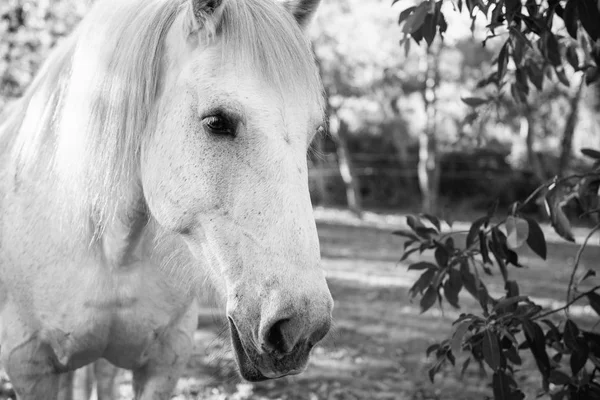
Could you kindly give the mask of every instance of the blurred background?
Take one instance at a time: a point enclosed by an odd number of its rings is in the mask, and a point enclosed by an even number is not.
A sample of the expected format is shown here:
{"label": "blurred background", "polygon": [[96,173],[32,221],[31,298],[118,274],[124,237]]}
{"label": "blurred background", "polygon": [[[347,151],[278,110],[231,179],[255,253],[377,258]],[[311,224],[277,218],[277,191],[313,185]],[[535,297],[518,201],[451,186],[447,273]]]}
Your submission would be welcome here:
{"label": "blurred background", "polygon": [[[471,19],[445,2],[448,27],[444,41],[436,40],[431,47],[401,45],[402,31],[397,19],[401,11],[414,2],[403,0],[392,6],[391,0],[323,0],[310,33],[326,92],[329,123],[327,133],[316,138],[309,153],[310,186],[321,239],[324,264],[337,307],[335,332],[316,350],[309,370],[302,376],[253,385],[238,381],[217,305],[209,301],[199,322],[198,350],[178,388],[178,399],[483,399],[491,393],[476,367],[460,378],[460,372],[450,368],[432,385],[427,376],[428,360],[424,352],[427,345],[448,335],[457,311],[436,309],[420,316],[418,306],[409,302],[406,292],[416,277],[400,262],[402,242],[390,232],[404,225],[405,214],[425,211],[456,221],[458,226],[484,212],[494,199],[499,199],[501,207],[525,198],[541,183],[556,175],[563,176],[586,164],[578,156],[581,147],[597,148],[600,144],[600,88],[583,84],[581,73],[565,69],[571,86],[546,81],[542,89],[530,94],[528,105],[517,105],[510,96],[498,96],[492,103],[475,108],[460,99],[493,90],[477,84],[491,74],[502,41],[486,41],[485,20],[471,28]],[[23,93],[53,46],[74,29],[92,2],[84,0],[0,0],[0,111]],[[559,267],[570,264],[577,249],[548,234],[553,269],[526,253],[521,260],[530,268],[519,272],[525,289],[539,297],[541,304],[551,305],[563,295],[559,282],[566,280],[569,270]],[[529,395],[535,395],[540,383],[525,372],[535,366],[525,363],[522,378]],[[122,398],[132,398],[127,373],[120,377]],[[532,206],[526,212],[541,220],[546,218],[542,207]],[[584,255],[584,264],[600,256],[596,246]],[[10,396],[10,384],[5,381],[4,396]],[[578,312],[585,317],[589,311],[584,306]],[[468,310],[471,303],[465,298],[463,308]],[[499,279],[496,289],[502,291]]]}

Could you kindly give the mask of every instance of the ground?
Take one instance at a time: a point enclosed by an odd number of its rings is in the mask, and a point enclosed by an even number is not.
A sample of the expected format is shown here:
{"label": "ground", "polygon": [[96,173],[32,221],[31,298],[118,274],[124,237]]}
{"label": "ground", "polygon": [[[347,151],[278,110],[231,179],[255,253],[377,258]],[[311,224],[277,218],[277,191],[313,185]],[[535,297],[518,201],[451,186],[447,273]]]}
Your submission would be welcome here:
{"label": "ground", "polygon": [[[492,394],[476,366],[471,367],[461,381],[459,369],[447,368],[432,385],[426,371],[432,360],[425,357],[425,348],[436,341],[446,338],[450,331],[450,323],[458,314],[475,308],[475,303],[467,296],[461,298],[462,310],[434,309],[421,316],[418,304],[411,304],[406,293],[417,275],[407,271],[407,263],[398,263],[403,241],[390,233],[392,229],[404,223],[400,215],[369,215],[361,222],[344,212],[318,209],[316,213],[321,241],[324,266],[335,303],[333,332],[314,351],[308,370],[299,376],[257,384],[242,383],[237,376],[221,310],[215,306],[206,305],[200,317],[197,335],[197,349],[177,389],[175,398],[180,400],[203,399],[217,400],[266,399],[299,400],[402,399],[484,399]],[[511,270],[511,274],[520,281],[522,293],[531,294],[541,305],[558,308],[565,297],[565,288],[577,248],[561,240],[546,227],[550,264],[545,264],[529,251],[519,252],[526,269]],[[541,385],[531,360],[527,360],[518,377],[529,398],[534,399]],[[596,268],[600,250],[597,238],[584,254],[582,268]],[[119,378],[120,400],[132,399],[130,375],[124,372]],[[595,316],[588,306],[582,304],[572,310],[574,317],[593,322]],[[503,286],[498,275],[487,280],[492,291],[499,295]],[[462,231],[466,226],[457,223],[455,228]],[[579,243],[583,231],[577,231]]]}

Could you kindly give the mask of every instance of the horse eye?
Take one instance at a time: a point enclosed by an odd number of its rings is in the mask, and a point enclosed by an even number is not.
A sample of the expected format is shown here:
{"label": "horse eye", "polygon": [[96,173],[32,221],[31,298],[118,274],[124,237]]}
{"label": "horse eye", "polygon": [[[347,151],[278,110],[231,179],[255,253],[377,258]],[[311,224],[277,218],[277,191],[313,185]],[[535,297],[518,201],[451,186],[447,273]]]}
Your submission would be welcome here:
{"label": "horse eye", "polygon": [[204,126],[208,129],[211,133],[221,135],[231,135],[235,134],[233,125],[229,119],[222,115],[213,115],[204,118],[203,121]]}

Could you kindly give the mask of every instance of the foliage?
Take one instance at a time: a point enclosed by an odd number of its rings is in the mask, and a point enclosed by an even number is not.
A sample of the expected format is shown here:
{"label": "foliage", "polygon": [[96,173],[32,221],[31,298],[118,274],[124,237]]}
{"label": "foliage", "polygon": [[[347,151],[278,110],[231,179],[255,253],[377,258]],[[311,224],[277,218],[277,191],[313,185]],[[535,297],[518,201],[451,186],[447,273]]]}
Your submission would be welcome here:
{"label": "foliage", "polygon": [[[472,21],[471,29],[474,29],[476,18],[483,17],[487,22],[488,37],[484,40],[484,46],[489,39],[498,37],[505,38],[495,60],[496,70],[486,78],[479,82],[479,87],[494,85],[498,90],[498,94],[508,90],[517,103],[526,103],[531,86],[541,90],[546,79],[556,79],[568,87],[569,80],[565,72],[568,64],[575,71],[584,71],[588,83],[599,80],[600,50],[600,29],[598,24],[600,13],[596,0],[452,0],[455,9],[461,12],[465,9]],[[400,14],[399,19],[404,35],[404,41],[407,47],[411,38],[418,44],[424,39],[429,46],[438,34],[442,38],[448,27],[448,23],[442,9],[443,0],[421,0],[419,4],[408,8]],[[477,107],[494,99],[490,98],[468,98],[464,100],[469,106]],[[510,65],[514,70],[508,74]]]}
{"label": "foliage", "polygon": [[[575,241],[570,224],[562,209],[570,201],[578,201],[586,216],[597,217],[600,212],[598,188],[600,181],[600,151],[584,149],[583,154],[593,159],[595,163],[587,173],[553,180],[541,186],[522,203],[512,204],[506,217],[499,217],[496,203],[481,217],[474,221],[466,234],[465,246],[458,245],[454,238],[455,232],[446,232],[443,228],[445,222],[431,215],[410,216],[406,219],[410,230],[401,230],[393,233],[406,239],[402,261],[415,252],[433,251],[435,263],[422,261],[410,264],[408,269],[423,271],[408,293],[412,298],[419,297],[422,313],[444,300],[455,308],[459,308],[459,293],[464,289],[479,302],[481,314],[462,314],[453,324],[453,333],[450,338],[427,349],[427,354],[435,354],[436,362],[429,372],[431,381],[446,363],[454,364],[462,351],[470,354],[461,367],[463,374],[471,362],[477,362],[481,369],[489,368],[493,372],[492,385],[495,399],[523,399],[524,395],[519,388],[515,375],[522,363],[522,353],[528,351],[533,355],[542,378],[544,392],[550,394],[552,399],[583,399],[600,398],[600,334],[582,328],[568,315],[569,305],[585,298],[596,313],[600,314],[600,285],[581,290],[596,274],[591,269],[575,282],[581,255],[590,237],[600,228],[600,223],[592,229],[577,253],[567,290],[566,306],[546,312],[527,295],[520,292],[518,281],[509,277],[510,268],[522,268],[517,250],[526,245],[545,261],[547,254],[547,244],[543,231],[536,221],[523,215],[522,208],[542,195],[555,231],[566,240]],[[481,276],[492,275],[494,267],[498,269],[503,280],[505,296],[494,299]],[[555,313],[565,310],[566,318],[556,323]]]}
{"label": "foliage", "polygon": [[40,65],[56,42],[70,32],[88,8],[87,2],[78,0],[55,0],[51,1],[37,0],[1,0],[0,5],[0,111],[7,100],[19,97],[30,82],[37,71]]}

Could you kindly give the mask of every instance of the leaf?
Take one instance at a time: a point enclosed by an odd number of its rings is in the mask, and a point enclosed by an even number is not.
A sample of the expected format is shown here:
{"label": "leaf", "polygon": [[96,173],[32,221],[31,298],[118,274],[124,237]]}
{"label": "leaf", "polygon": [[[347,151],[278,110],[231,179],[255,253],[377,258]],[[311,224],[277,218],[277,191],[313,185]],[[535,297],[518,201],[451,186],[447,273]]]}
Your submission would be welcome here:
{"label": "leaf", "polygon": [[[416,8],[416,6],[412,6],[402,11],[399,16],[398,24],[402,24],[413,12]],[[393,4],[398,1],[399,0],[395,0]]]}
{"label": "leaf", "polygon": [[527,243],[531,250],[534,252],[544,260],[546,260],[547,254],[547,248],[545,236],[541,228],[538,223],[534,220],[529,218],[525,218],[528,224],[529,228],[529,234],[527,238]]}
{"label": "leaf", "polygon": [[470,357],[465,360],[461,369],[461,378],[463,377],[470,363],[471,359],[471,357]]}
{"label": "leaf", "polygon": [[493,371],[497,371],[503,364],[503,355],[500,350],[498,337],[495,333],[490,330],[485,330],[484,335],[482,349],[484,359],[489,366]]}
{"label": "leaf", "polygon": [[526,296],[516,296],[514,297],[506,298],[502,300],[501,300],[493,307],[493,311],[497,311],[502,309],[507,308],[512,305],[516,304],[522,301],[527,301],[530,299]]}
{"label": "leaf", "polygon": [[417,241],[420,239],[416,236],[416,235],[411,232],[404,230],[397,230],[392,232],[393,235],[402,237]]}
{"label": "leaf", "polygon": [[435,344],[429,346],[426,350],[426,356],[429,357],[432,352],[436,351],[440,348],[440,344],[439,343],[435,343]]}
{"label": "leaf", "polygon": [[474,108],[484,104],[490,103],[490,99],[473,97],[468,97],[464,98],[460,97],[462,101],[469,106]]}
{"label": "leaf", "polygon": [[558,66],[555,70],[556,75],[561,83],[566,86],[569,87],[570,87],[570,81],[569,79],[566,75],[563,67],[562,66]]}
{"label": "leaf", "polygon": [[436,300],[437,300],[438,294],[437,288],[431,285],[427,290],[421,299],[420,304],[421,309],[421,313],[425,312],[434,305]]}
{"label": "leaf", "polygon": [[599,315],[600,315],[600,297],[599,293],[591,292],[586,294],[586,296],[590,305],[595,312]]}
{"label": "leaf", "polygon": [[[443,34],[447,31],[448,25],[446,18],[442,12],[440,10],[439,12],[439,17],[438,22],[440,37],[441,35],[443,39]],[[442,3],[441,2],[437,3],[441,6]]]}
{"label": "leaf", "polygon": [[518,89],[526,95],[530,94],[529,93],[529,88],[527,80],[527,74],[524,68],[517,68],[515,72],[516,80],[516,82]]}
{"label": "leaf", "polygon": [[517,13],[519,13],[522,6],[521,1],[522,0],[506,0],[506,18],[510,25]]}
{"label": "leaf", "polygon": [[499,54],[498,59],[498,65],[497,69],[498,73],[498,82],[501,82],[506,72],[508,61],[508,40],[502,47]]}
{"label": "leaf", "polygon": [[600,152],[596,150],[588,148],[582,148],[581,151],[582,154],[586,156],[596,160],[600,160]]}
{"label": "leaf", "polygon": [[560,341],[562,336],[559,331],[557,327],[555,326],[553,322],[547,319],[545,319],[541,321],[546,324],[549,328],[548,332],[546,334],[546,340],[550,342],[551,343]]}
{"label": "leaf", "polygon": [[504,281],[507,281],[508,277],[508,274],[505,262],[503,261],[508,257],[504,248],[506,245],[505,243],[506,239],[496,226],[492,230],[492,244],[491,249],[494,256],[498,264],[500,270],[502,274]]}
{"label": "leaf", "polygon": [[428,7],[428,3],[424,2],[419,5],[410,16],[407,17],[401,31],[405,34],[411,34],[420,29],[424,22],[429,10]]}
{"label": "leaf", "polygon": [[454,241],[452,237],[448,237],[445,243],[445,246],[448,252],[451,253],[453,252],[455,248]]}
{"label": "leaf", "polygon": [[479,231],[482,225],[483,225],[489,221],[489,217],[486,216],[484,217],[479,218],[473,222],[469,230],[466,240],[466,247],[469,248],[475,243],[475,239],[478,237]]}
{"label": "leaf", "polygon": [[439,371],[441,364],[438,363],[429,369],[428,373],[431,383],[434,383],[434,380],[435,376]]}
{"label": "leaf", "polygon": [[585,340],[587,341],[589,349],[591,353],[590,357],[591,356],[600,357],[600,334],[589,332],[583,331],[583,335]]}
{"label": "leaf", "polygon": [[563,372],[559,370],[556,369],[552,371],[551,372],[549,376],[549,382],[560,386],[569,384],[571,382],[571,378],[566,374]]}
{"label": "leaf", "polygon": [[507,231],[507,246],[511,249],[516,249],[522,246],[526,241],[529,235],[529,225],[527,221],[521,218],[510,216],[508,216],[505,224]]}
{"label": "leaf", "polygon": [[428,46],[431,46],[436,34],[437,26],[437,18],[438,13],[437,12],[433,14],[428,14],[425,19],[422,26],[423,32],[423,36]]}
{"label": "leaf", "polygon": [[526,6],[528,13],[529,16],[534,17],[538,15],[538,13],[539,7],[536,1],[537,0],[527,0],[526,2]]}
{"label": "leaf", "polygon": [[578,17],[577,12],[577,4],[578,0],[569,0],[564,8],[563,18],[567,31],[572,38],[577,39]]}
{"label": "leaf", "polygon": [[[460,273],[461,275],[463,285],[468,292],[472,295],[472,297],[479,301],[485,311],[487,308],[487,301],[489,298],[489,294],[485,285],[472,274],[469,269],[468,263],[465,259],[461,263]],[[483,298],[484,302],[481,302]]]}
{"label": "leaf", "polygon": [[472,323],[471,321],[462,321],[456,328],[453,334],[452,338],[450,342],[450,346],[451,350],[454,355],[458,355],[462,350],[462,345],[464,336],[468,332],[470,327]]}
{"label": "leaf", "polygon": [[548,377],[550,370],[550,363],[545,346],[545,338],[542,330],[538,324],[527,319],[523,320],[523,328],[528,346],[536,361],[539,370],[544,378]]}
{"label": "leaf", "polygon": [[415,233],[420,237],[424,239],[429,239],[433,236],[437,234],[437,231],[433,228],[426,227],[422,226],[416,226],[415,229]]}
{"label": "leaf", "polygon": [[446,267],[448,264],[449,256],[448,252],[446,248],[441,246],[437,246],[435,252],[434,251],[434,256],[438,265],[441,267]]}
{"label": "leaf", "polygon": [[569,241],[574,242],[575,240],[571,229],[571,225],[562,208],[564,203],[565,205],[568,200],[568,195],[571,193],[565,193],[565,190],[559,190],[562,186],[556,185],[553,189],[549,190],[545,197],[545,202],[548,212],[549,212],[552,225],[555,230],[560,236]]}
{"label": "leaf", "polygon": [[516,365],[521,365],[522,363],[521,357],[515,347],[511,345],[509,348],[504,351],[505,357],[512,363]]}
{"label": "leaf", "polygon": [[408,270],[415,270],[438,269],[438,268],[435,264],[427,262],[419,262],[409,265]]}
{"label": "leaf", "polygon": [[577,375],[579,371],[583,368],[586,363],[588,359],[589,353],[589,349],[586,342],[580,341],[578,349],[574,351],[571,355],[570,360],[570,365],[573,375]]}
{"label": "leaf", "polygon": [[439,219],[439,218],[436,217],[429,214],[420,214],[420,217],[427,219],[428,221],[432,223],[432,224],[437,230],[439,233],[441,230],[441,223]]}
{"label": "leaf", "polygon": [[600,69],[594,66],[586,69],[585,76],[586,84],[590,85],[595,82],[600,78]]}
{"label": "leaf", "polygon": [[530,62],[524,67],[530,80],[538,90],[542,90],[543,88],[544,75],[542,70],[535,62]]}
{"label": "leaf", "polygon": [[524,399],[524,395],[521,391],[517,389],[513,389],[513,386],[516,386],[514,380],[501,369],[493,374],[492,383],[493,391],[495,400],[520,400]]}
{"label": "leaf", "polygon": [[418,293],[422,293],[430,284],[436,272],[436,269],[429,269],[424,272],[421,275],[418,279],[413,285],[409,291],[410,297],[415,297]]}
{"label": "leaf", "polygon": [[579,345],[577,339],[579,335],[579,329],[575,323],[572,320],[568,319],[565,324],[564,332],[563,334],[564,342],[568,349],[572,351],[576,351]]}
{"label": "leaf", "polygon": [[413,253],[419,250],[418,246],[417,248],[413,248],[409,250],[404,251],[403,255],[402,256],[399,261],[400,262],[404,261],[405,260]]}
{"label": "leaf", "polygon": [[502,24],[504,23],[503,12],[503,6],[502,2],[499,2],[495,7],[491,14],[490,21],[493,23],[498,23]]}
{"label": "leaf", "polygon": [[545,53],[550,62],[554,66],[558,66],[562,64],[562,60],[561,58],[558,40],[556,38],[553,33],[547,32],[545,35]]}
{"label": "leaf", "polygon": [[579,66],[579,57],[575,46],[568,46],[566,53],[566,58],[569,63],[574,69],[575,71],[579,71],[580,67]]}
{"label": "leaf", "polygon": [[434,383],[435,374],[436,372],[435,367],[429,368],[428,375],[430,379],[431,383]]}
{"label": "leaf", "polygon": [[479,231],[479,235],[480,251],[484,264],[492,264],[489,254],[487,243],[485,236],[485,234],[481,231]]}
{"label": "leaf", "polygon": [[508,249],[505,250],[507,258],[506,256],[506,258],[507,264],[511,264],[515,266],[515,267],[522,268],[522,266],[519,262],[518,254],[515,251]]}
{"label": "leaf", "polygon": [[582,209],[586,215],[600,211],[599,195],[600,191],[600,178],[599,174],[594,176],[585,177],[580,179],[577,185],[578,187],[576,192],[576,196]]}
{"label": "leaf", "polygon": [[416,217],[412,215],[408,215],[406,218],[407,225],[414,231],[418,230],[416,229],[419,228],[424,228],[424,226]]}
{"label": "leaf", "polygon": [[517,296],[519,296],[519,287],[517,282],[515,281],[510,280],[505,283],[505,289],[507,294],[506,297],[509,298]]}
{"label": "leaf", "polygon": [[421,26],[420,28],[415,31],[411,33],[411,36],[416,43],[420,45],[420,43],[423,38],[423,27]]}
{"label": "leaf", "polygon": [[597,22],[600,21],[600,13],[598,5],[596,0],[577,0],[578,13],[579,19],[583,27],[589,35],[593,42],[600,38],[600,24]]}
{"label": "leaf", "polygon": [[584,275],[579,279],[578,284],[579,285],[584,281],[590,277],[594,277],[596,276],[596,272],[594,270],[588,269]]}
{"label": "leaf", "polygon": [[520,36],[514,36],[514,40],[512,44],[513,53],[512,51],[512,53],[514,62],[517,67],[520,67],[522,63],[526,50],[527,50],[525,46],[526,44],[524,40],[522,40]]}
{"label": "leaf", "polygon": [[460,274],[456,269],[450,269],[448,273],[448,278],[444,284],[444,295],[448,302],[455,308],[459,308],[458,296],[461,290],[463,285]]}
{"label": "leaf", "polygon": [[511,94],[513,98],[517,104],[526,104],[527,102],[527,95],[523,89],[523,87],[519,85],[515,84],[511,84],[510,87]]}

